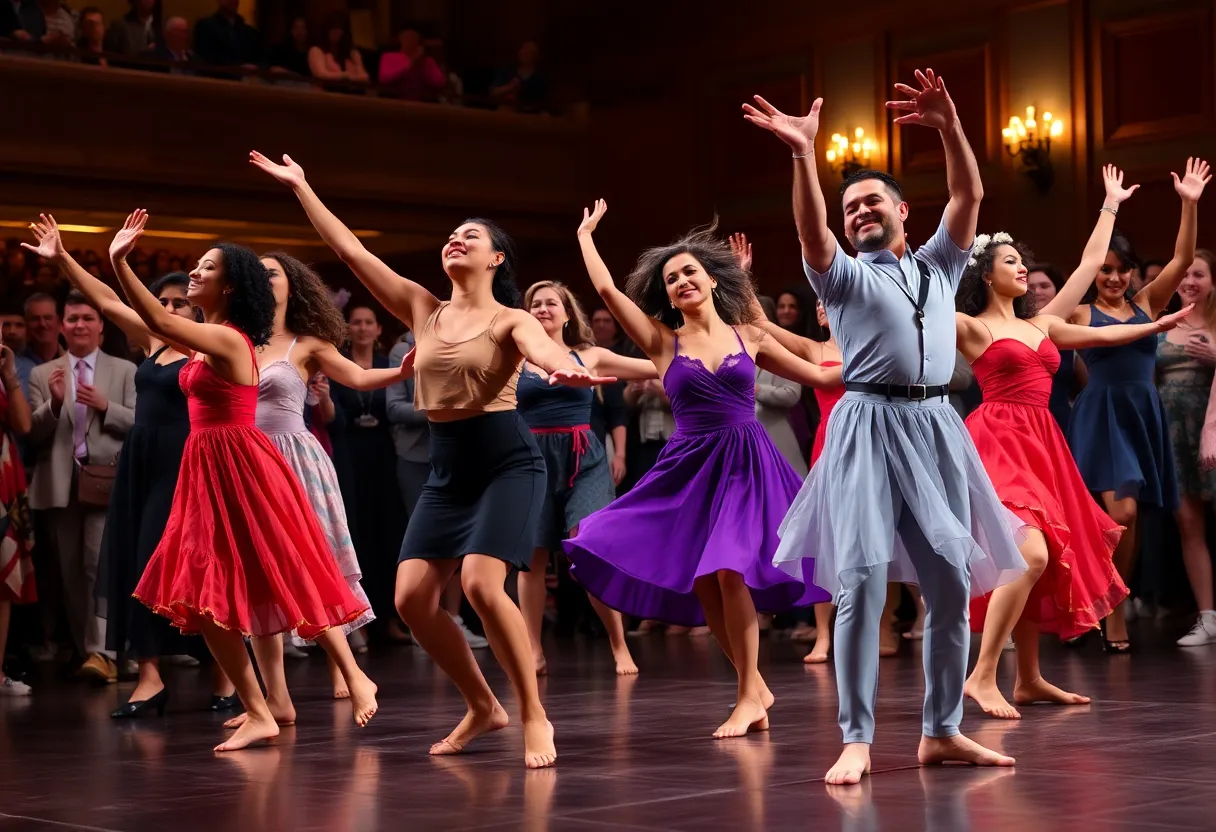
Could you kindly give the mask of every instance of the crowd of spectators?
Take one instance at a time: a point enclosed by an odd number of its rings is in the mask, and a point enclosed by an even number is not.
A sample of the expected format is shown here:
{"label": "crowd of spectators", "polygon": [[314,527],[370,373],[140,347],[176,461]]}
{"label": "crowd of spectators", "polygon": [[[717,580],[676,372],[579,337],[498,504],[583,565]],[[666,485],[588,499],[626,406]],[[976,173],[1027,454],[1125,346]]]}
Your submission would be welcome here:
{"label": "crowd of spectators", "polygon": [[494,73],[472,72],[468,90],[461,74],[448,65],[443,40],[423,25],[401,27],[394,43],[377,50],[364,50],[354,45],[349,16],[337,11],[316,32],[302,15],[291,20],[280,38],[273,43],[238,13],[239,0],[217,0],[217,11],[192,23],[179,15],[162,18],[160,0],[130,0],[130,11],[119,20],[107,21],[98,6],[75,6],[61,0],[0,0],[0,52],[32,54],[54,60],[73,60],[91,65],[310,87],[348,94],[367,94],[396,99],[534,113],[553,111],[539,46],[533,40],[520,45],[515,61]]}

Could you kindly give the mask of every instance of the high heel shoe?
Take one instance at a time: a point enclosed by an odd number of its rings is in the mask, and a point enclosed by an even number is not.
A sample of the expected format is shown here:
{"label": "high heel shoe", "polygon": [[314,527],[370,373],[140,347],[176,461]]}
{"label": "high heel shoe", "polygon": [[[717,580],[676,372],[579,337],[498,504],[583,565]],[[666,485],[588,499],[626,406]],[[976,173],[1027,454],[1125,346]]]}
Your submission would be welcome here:
{"label": "high heel shoe", "polygon": [[167,688],[163,688],[160,692],[145,700],[128,702],[111,713],[110,718],[115,719],[128,719],[141,717],[154,710],[158,717],[164,715],[169,698],[169,692]]}
{"label": "high heel shoe", "polygon": [[214,712],[221,712],[235,710],[239,707],[240,703],[239,696],[235,693],[228,696],[223,696],[213,695],[211,699],[210,710]]}

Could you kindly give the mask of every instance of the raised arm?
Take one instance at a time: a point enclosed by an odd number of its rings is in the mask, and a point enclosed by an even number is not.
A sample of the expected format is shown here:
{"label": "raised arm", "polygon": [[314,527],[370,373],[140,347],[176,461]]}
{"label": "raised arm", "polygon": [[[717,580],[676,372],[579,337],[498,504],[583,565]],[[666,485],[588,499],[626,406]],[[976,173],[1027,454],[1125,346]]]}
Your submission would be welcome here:
{"label": "raised arm", "polygon": [[22,390],[15,366],[15,356],[9,347],[0,344],[0,382],[7,399],[7,408],[6,421],[13,434],[19,437],[23,437],[29,434],[32,426],[31,408]]}
{"label": "raised arm", "polygon": [[329,378],[356,391],[367,391],[380,389],[412,377],[415,351],[411,350],[404,355],[399,366],[379,369],[364,369],[339,352],[332,344],[324,342],[311,354],[311,358],[316,361],[318,369]]}
{"label": "raised arm", "polygon": [[761,331],[756,363],[760,368],[783,378],[814,388],[823,388],[836,387],[842,385],[842,371],[840,367],[823,368],[800,358],[785,348],[776,338],[764,337],[765,332]]}
{"label": "raised arm", "polygon": [[896,124],[922,125],[936,129],[941,133],[946,159],[948,193],[951,195],[942,218],[952,242],[961,249],[969,249],[974,238],[980,204],[984,194],[977,163],[944,82],[932,69],[914,72],[921,86],[919,90],[902,83],[895,84],[896,90],[909,96],[908,100],[886,102],[889,109],[908,111],[894,120]]}
{"label": "raised arm", "polygon": [[[201,352],[216,360],[220,372],[225,366],[230,372],[228,378],[241,384],[246,376],[237,370],[250,363],[248,347],[242,335],[234,328],[218,324],[200,323],[172,313],[164,308],[128,265],[126,259],[145,227],[148,217],[146,211],[140,208],[128,217],[122,230],[111,245],[110,253],[111,261],[120,284],[132,307],[154,336],[174,344],[179,344],[188,350]],[[208,264],[206,255],[198,268],[213,268],[219,264]]]}
{"label": "raised arm", "polygon": [[1047,324],[1047,335],[1056,346],[1063,349],[1079,349],[1102,346],[1115,346],[1129,343],[1145,337],[1173,329],[1194,308],[1192,303],[1181,310],[1146,324],[1121,324],[1098,327],[1082,326],[1070,323],[1058,318],[1045,316],[1035,320],[1040,325]]}
{"label": "raised arm", "polygon": [[554,342],[535,318],[524,310],[510,309],[503,316],[509,327],[509,335],[526,360],[544,370],[549,376],[549,383],[581,387],[589,387],[616,381],[615,377],[601,377],[590,372],[571,357],[568,351]]}
{"label": "raised arm", "polygon": [[781,112],[760,96],[755,96],[756,106],[743,104],[744,118],[777,136],[791,149],[794,164],[793,201],[794,216],[805,262],[817,273],[826,272],[831,265],[839,246],[828,226],[826,203],[818,177],[814,154],[814,143],[819,127],[822,98],[815,99],[806,117],[792,117]]}
{"label": "raised arm", "polygon": [[667,343],[672,340],[670,330],[658,321],[645,313],[631,300],[615,286],[611,274],[596,249],[592,235],[607,209],[606,201],[597,199],[593,210],[584,209],[583,219],[578,228],[577,235],[586,268],[593,286],[630,339],[652,359],[662,355]]}
{"label": "raised arm", "polygon": [[280,182],[292,188],[313,226],[324,241],[355,274],[381,304],[411,329],[415,329],[414,321],[425,321],[438,305],[439,300],[418,283],[407,279],[390,269],[384,262],[367,250],[360,240],[322,203],[306,181],[303,169],[287,155],[283,155],[283,164],[277,164],[254,150],[250,155],[250,162]]}
{"label": "raised arm", "polygon": [[1080,263],[1054,298],[1041,310],[1036,310],[1036,314],[1051,315],[1066,319],[1071,315],[1095,279],[1107,254],[1119,207],[1125,201],[1139,188],[1138,184],[1123,188],[1123,172],[1109,163],[1103,169],[1105,197],[1097,222],[1083,252]]}
{"label": "raised arm", "polygon": [[1206,185],[1211,179],[1210,167],[1206,161],[1196,158],[1188,158],[1186,171],[1181,180],[1176,173],[1171,173],[1175,189],[1182,201],[1181,220],[1173,257],[1158,276],[1138,293],[1133,301],[1139,305],[1152,317],[1156,317],[1167,305],[1193,262],[1196,245],[1197,225],[1197,203]]}
{"label": "raised arm", "polygon": [[579,356],[591,373],[613,376],[623,381],[658,379],[658,372],[653,362],[646,359],[629,358],[600,347],[593,347],[579,352]]}
{"label": "raised arm", "polygon": [[[24,248],[39,256],[57,264],[62,274],[108,318],[122,330],[131,344],[150,354],[152,350],[152,334],[139,316],[123,302],[116,292],[102,281],[85,271],[64,248],[56,221],[52,215],[42,214],[38,223],[30,225],[38,245],[21,244]],[[119,234],[128,233],[125,228]]]}

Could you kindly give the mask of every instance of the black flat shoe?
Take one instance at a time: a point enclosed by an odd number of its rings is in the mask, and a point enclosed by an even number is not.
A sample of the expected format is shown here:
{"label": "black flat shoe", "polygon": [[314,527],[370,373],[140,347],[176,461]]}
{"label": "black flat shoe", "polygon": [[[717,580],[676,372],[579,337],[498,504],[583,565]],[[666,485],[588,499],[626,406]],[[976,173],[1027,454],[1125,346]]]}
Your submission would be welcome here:
{"label": "black flat shoe", "polygon": [[240,703],[238,695],[235,693],[225,697],[213,695],[211,701],[210,710],[214,712],[221,712],[239,709]]}
{"label": "black flat shoe", "polygon": [[162,688],[162,690],[148,699],[139,701],[130,701],[111,713],[110,718],[115,719],[124,719],[139,718],[155,710],[157,716],[163,716],[169,699],[169,692],[167,688]]}

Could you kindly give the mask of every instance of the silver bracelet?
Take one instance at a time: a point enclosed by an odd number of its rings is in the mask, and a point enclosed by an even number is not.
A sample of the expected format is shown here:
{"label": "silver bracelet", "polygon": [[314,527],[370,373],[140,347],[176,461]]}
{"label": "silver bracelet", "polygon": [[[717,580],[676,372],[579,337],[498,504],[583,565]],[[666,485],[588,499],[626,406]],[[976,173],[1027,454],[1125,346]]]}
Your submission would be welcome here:
{"label": "silver bracelet", "polygon": [[1117,209],[1109,207],[1105,205],[1101,207],[1100,211],[1106,211],[1111,213],[1112,215],[1117,217],[1118,211]]}
{"label": "silver bracelet", "polygon": [[796,160],[798,159],[802,159],[807,158],[811,154],[806,154],[798,155],[794,154],[791,158]]}

